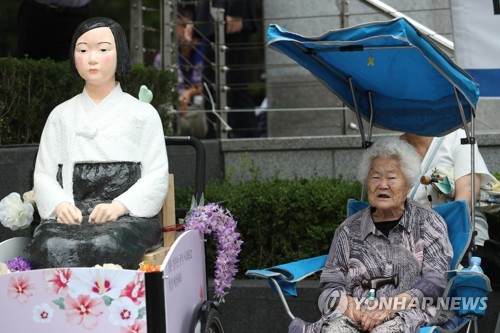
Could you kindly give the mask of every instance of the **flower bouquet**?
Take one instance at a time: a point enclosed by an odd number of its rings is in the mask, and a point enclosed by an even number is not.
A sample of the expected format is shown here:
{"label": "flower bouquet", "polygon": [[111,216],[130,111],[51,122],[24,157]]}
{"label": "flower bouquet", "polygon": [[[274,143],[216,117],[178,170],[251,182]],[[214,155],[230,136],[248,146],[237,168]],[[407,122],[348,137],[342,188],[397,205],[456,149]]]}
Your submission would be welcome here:
{"label": "flower bouquet", "polygon": [[185,221],[185,230],[199,230],[205,234],[212,235],[217,242],[215,269],[215,274],[213,284],[215,296],[220,302],[224,302],[224,296],[226,295],[237,272],[238,253],[240,253],[243,242],[240,238],[240,234],[236,230],[237,222],[229,211],[214,203],[199,206],[192,208]]}

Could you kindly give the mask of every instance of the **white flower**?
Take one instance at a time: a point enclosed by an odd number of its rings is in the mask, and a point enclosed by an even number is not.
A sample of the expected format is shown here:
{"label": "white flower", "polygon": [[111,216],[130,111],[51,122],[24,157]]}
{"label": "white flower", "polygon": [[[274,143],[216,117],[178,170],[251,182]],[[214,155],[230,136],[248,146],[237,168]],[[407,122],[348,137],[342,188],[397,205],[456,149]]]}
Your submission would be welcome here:
{"label": "white flower", "polygon": [[32,204],[28,203],[23,203],[19,194],[15,192],[11,193],[0,201],[0,221],[4,226],[14,230],[26,228],[30,225],[33,219],[34,208]]}
{"label": "white flower", "polygon": [[50,322],[53,316],[53,314],[54,310],[47,303],[43,303],[40,305],[36,305],[33,310],[33,319],[36,323],[40,323],[45,324]]}
{"label": "white flower", "polygon": [[8,267],[6,263],[2,262],[0,262],[0,275],[8,274],[11,273],[11,272]]}
{"label": "white flower", "polygon": [[32,191],[25,192],[22,197],[23,197],[23,201],[26,203],[31,203],[33,206],[35,203],[35,197],[34,190],[30,190]]}
{"label": "white flower", "polygon": [[101,266],[101,265],[97,264],[93,267],[97,268],[108,269],[121,270],[123,269],[121,265],[109,263],[106,263]]}
{"label": "white flower", "polygon": [[113,301],[109,308],[110,313],[109,318],[110,322],[115,325],[126,326],[132,325],[137,317],[139,312],[138,308],[130,298],[126,297],[121,297],[118,299]]}
{"label": "white flower", "polygon": [[74,274],[72,278],[68,283],[68,292],[72,298],[76,298],[80,295],[87,295],[91,298],[101,298],[106,296],[112,299],[117,299],[119,296],[121,291],[133,277],[134,271],[125,271],[106,269],[73,269]]}

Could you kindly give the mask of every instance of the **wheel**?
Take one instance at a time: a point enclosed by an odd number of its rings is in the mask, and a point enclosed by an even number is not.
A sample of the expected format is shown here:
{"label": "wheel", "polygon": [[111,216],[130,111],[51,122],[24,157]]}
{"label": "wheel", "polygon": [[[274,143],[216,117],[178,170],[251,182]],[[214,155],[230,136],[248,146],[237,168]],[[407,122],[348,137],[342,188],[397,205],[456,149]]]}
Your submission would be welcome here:
{"label": "wheel", "polygon": [[220,314],[218,310],[214,308],[211,308],[208,312],[206,319],[206,321],[205,328],[203,333],[224,333],[224,332],[221,321]]}

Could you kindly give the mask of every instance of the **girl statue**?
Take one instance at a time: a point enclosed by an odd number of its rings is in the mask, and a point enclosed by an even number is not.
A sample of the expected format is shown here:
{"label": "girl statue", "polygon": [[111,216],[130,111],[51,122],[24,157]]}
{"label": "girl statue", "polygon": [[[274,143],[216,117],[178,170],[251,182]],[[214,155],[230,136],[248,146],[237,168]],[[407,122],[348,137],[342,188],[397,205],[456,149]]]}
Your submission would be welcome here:
{"label": "girl statue", "polygon": [[97,17],[86,20],[74,32],[70,54],[70,65],[85,81],[83,92],[57,106],[51,113],[45,125],[41,139],[34,172],[34,188],[37,206],[42,222],[35,230],[32,243],[25,251],[26,256],[35,268],[90,266],[107,263],[118,264],[125,268],[135,269],[146,251],[160,243],[161,229],[157,216],[166,195],[168,186],[168,162],[161,120],[156,110],[149,104],[141,101],[123,92],[117,79],[127,74],[131,67],[126,37],[121,25],[108,18]]}

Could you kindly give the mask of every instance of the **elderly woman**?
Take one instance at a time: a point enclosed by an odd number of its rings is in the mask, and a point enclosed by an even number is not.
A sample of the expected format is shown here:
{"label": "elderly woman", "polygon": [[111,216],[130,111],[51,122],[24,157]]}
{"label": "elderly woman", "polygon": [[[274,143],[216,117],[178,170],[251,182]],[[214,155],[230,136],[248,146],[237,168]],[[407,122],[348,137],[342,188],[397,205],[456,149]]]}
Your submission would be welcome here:
{"label": "elderly woman", "polygon": [[[361,163],[360,180],[367,184],[369,207],[348,218],[336,230],[320,283],[322,291],[318,304],[328,320],[322,325],[321,333],[342,332],[416,332],[419,327],[430,323],[436,309],[432,302],[443,293],[446,282],[443,274],[449,267],[452,256],[452,248],[448,238],[446,224],[437,213],[414,202],[406,200],[407,194],[420,176],[420,158],[411,145],[398,139],[385,139],[378,142],[365,152]],[[448,311],[438,317],[437,325],[446,322],[454,316]]]}

